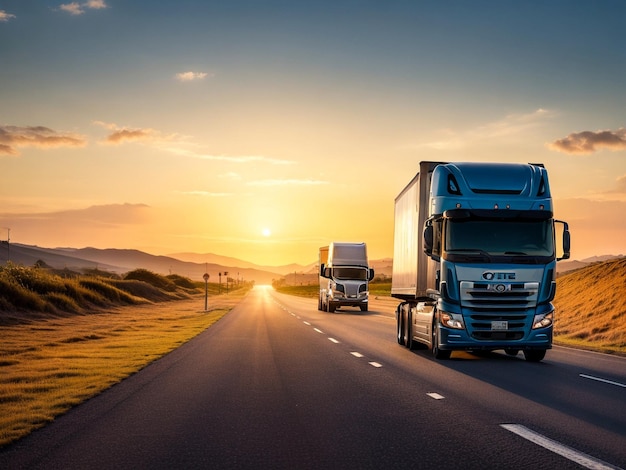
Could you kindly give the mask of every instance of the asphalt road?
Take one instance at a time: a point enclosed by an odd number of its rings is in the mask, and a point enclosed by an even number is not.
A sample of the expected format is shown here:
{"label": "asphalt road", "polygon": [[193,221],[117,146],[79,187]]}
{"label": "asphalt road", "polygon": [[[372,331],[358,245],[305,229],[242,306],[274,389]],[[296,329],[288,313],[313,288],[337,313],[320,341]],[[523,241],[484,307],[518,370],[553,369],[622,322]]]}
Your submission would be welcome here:
{"label": "asphalt road", "polygon": [[0,469],[159,469],[164,468],[253,469],[428,469],[539,469],[626,468],[626,359],[562,348],[551,349],[541,364],[496,353],[480,356],[454,352],[449,361],[436,361],[425,351],[410,351],[396,344],[393,310],[396,302],[371,300],[369,313],[347,308],[332,314],[317,311],[317,300],[289,297],[258,286],[228,315],[193,340],[104,393],[78,407],[0,453]]}

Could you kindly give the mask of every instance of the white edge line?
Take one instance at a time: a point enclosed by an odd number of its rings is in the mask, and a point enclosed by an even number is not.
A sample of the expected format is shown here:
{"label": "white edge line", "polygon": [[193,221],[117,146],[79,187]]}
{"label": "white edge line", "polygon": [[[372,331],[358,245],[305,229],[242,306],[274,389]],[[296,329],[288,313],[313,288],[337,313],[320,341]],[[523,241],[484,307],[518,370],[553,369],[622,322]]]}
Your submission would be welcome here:
{"label": "white edge line", "polygon": [[580,377],[605,383],[621,387],[626,388],[626,384],[624,384],[606,379],[601,378],[588,375],[584,374],[579,374]]}
{"label": "white edge line", "polygon": [[433,392],[429,393],[427,393],[428,396],[434,399],[439,400],[444,399],[445,397],[437,393]]}
{"label": "white edge line", "polygon": [[598,470],[614,470],[619,468],[589,455],[578,451],[546,437],[519,424],[500,424],[501,427],[551,451],[560,455],[589,469]]}

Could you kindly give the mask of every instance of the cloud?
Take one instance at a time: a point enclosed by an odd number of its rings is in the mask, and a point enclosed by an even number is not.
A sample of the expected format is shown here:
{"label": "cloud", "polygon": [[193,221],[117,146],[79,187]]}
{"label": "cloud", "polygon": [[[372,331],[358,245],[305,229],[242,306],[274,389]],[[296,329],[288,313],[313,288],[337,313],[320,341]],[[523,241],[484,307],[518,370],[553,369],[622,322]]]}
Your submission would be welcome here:
{"label": "cloud", "polygon": [[86,9],[101,9],[108,8],[104,0],[89,0],[82,3],[77,2],[73,2],[65,4],[61,4],[59,8],[63,11],[75,16],[84,14]]}
{"label": "cloud", "polygon": [[465,147],[470,144],[488,139],[507,137],[514,135],[519,135],[539,125],[548,118],[554,116],[554,112],[543,108],[539,108],[534,111],[529,113],[513,113],[505,116],[501,119],[461,132],[456,132],[449,130],[445,130],[443,138],[438,140],[418,145],[417,147],[426,147],[438,150],[455,150]]}
{"label": "cloud", "polygon": [[184,139],[178,134],[164,134],[157,130],[150,128],[133,128],[121,127],[114,123],[108,123],[100,121],[94,121],[94,124],[98,125],[112,131],[104,140],[104,144],[119,145],[128,142],[138,142],[153,145],[159,145],[165,142],[175,141]]}
{"label": "cloud", "polygon": [[44,224],[49,223],[59,224],[68,223],[72,224],[77,223],[93,226],[98,226],[107,225],[111,226],[131,224],[142,224],[145,218],[145,213],[149,206],[141,203],[137,204],[125,203],[119,204],[96,205],[81,209],[39,213],[0,213],[0,221],[5,224],[9,223],[16,226],[23,222],[36,222]]}
{"label": "cloud", "polygon": [[196,190],[192,191],[181,191],[180,194],[193,196],[208,197],[225,197],[233,195],[231,194],[233,193],[219,192],[214,192],[199,190]]}
{"label": "cloud", "polygon": [[277,165],[286,165],[295,164],[294,161],[280,159],[258,155],[241,155],[237,156],[208,154],[178,147],[163,148],[172,153],[183,156],[207,160],[223,161],[235,163],[243,163],[262,162]]}
{"label": "cloud", "polygon": [[7,12],[3,10],[0,10],[0,22],[6,22],[13,18],[16,18],[16,16]]}
{"label": "cloud", "polygon": [[548,147],[553,150],[569,154],[591,154],[603,148],[614,151],[626,150],[626,128],[620,128],[614,131],[609,130],[599,131],[584,131],[570,134],[566,137],[555,141],[549,144]]}
{"label": "cloud", "polygon": [[198,72],[189,71],[176,74],[176,79],[182,82],[185,82],[204,79],[208,77],[212,77],[214,75],[204,72]]}
{"label": "cloud", "polygon": [[128,240],[153,221],[154,216],[151,207],[145,204],[122,203],[124,204],[115,204],[96,205],[80,209],[33,213],[0,213],[0,227],[11,227],[11,236],[17,243],[40,245],[44,234],[45,243],[49,246],[84,246],[86,241],[91,246],[111,246],[112,241],[117,239]]}
{"label": "cloud", "polygon": [[626,194],[626,175],[624,175],[616,179],[617,185],[617,187],[615,191],[621,193]]}
{"label": "cloud", "polygon": [[112,133],[106,138],[106,142],[112,144],[118,144],[122,143],[126,141],[141,141],[152,140],[154,133],[153,129],[122,129]]}
{"label": "cloud", "polygon": [[307,186],[322,185],[329,184],[328,181],[305,179],[307,180],[293,179],[269,179],[267,180],[262,180],[254,181],[247,183],[248,185],[259,186]]}
{"label": "cloud", "polygon": [[235,172],[226,172],[228,173],[224,173],[217,175],[219,179],[220,178],[238,181],[242,179],[241,175]]}
{"label": "cloud", "polygon": [[102,9],[107,8],[107,6],[104,0],[88,0],[84,5],[89,8],[92,9]]}
{"label": "cloud", "polygon": [[0,126],[0,156],[5,155],[15,156],[19,155],[18,147],[25,147],[49,148],[60,147],[81,147],[86,145],[86,141],[84,137],[73,133],[60,133],[46,127],[40,126],[29,126],[25,127],[15,126]]}
{"label": "cloud", "polygon": [[285,165],[294,164],[294,161],[280,159],[258,155],[247,155],[233,156],[208,154],[194,150],[198,146],[192,142],[189,142],[189,138],[180,134],[165,134],[157,130],[149,128],[131,128],[121,127],[114,123],[108,123],[101,121],[95,121],[92,123],[112,131],[105,139],[102,143],[113,145],[119,145],[128,142],[137,142],[177,155],[187,157],[207,160],[224,161],[234,163],[245,163],[260,162],[278,165]]}

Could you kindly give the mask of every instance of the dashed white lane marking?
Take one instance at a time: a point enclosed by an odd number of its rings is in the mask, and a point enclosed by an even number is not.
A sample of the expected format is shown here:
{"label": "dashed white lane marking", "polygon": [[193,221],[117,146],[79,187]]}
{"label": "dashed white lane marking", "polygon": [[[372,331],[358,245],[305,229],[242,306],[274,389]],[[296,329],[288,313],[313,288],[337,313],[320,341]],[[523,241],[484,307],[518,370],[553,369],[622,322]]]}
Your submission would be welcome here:
{"label": "dashed white lane marking", "polygon": [[[367,363],[376,368],[381,368],[384,366],[376,361],[372,361]],[[357,352],[349,352],[354,356],[360,358],[365,357],[361,353]],[[337,344],[341,342],[336,339],[328,336],[329,341]],[[295,317],[299,319],[301,317],[293,312],[289,312],[285,307],[284,310],[288,311],[291,315]],[[324,335],[324,332],[318,328],[313,327],[314,331]],[[305,320],[301,321],[308,326],[312,326],[312,324]]]}
{"label": "dashed white lane marking", "polygon": [[442,399],[446,398],[445,397],[437,393],[433,392],[429,393],[427,393],[427,395],[434,399],[438,400]]}
{"label": "dashed white lane marking", "polygon": [[597,470],[601,470],[610,469],[614,470],[619,468],[589,455],[578,451],[546,437],[521,425],[515,424],[501,424],[501,427],[551,451],[560,455],[586,468]]}
{"label": "dashed white lane marking", "polygon": [[579,374],[580,377],[605,383],[617,386],[626,388],[626,384],[621,383],[609,380],[584,374]]}

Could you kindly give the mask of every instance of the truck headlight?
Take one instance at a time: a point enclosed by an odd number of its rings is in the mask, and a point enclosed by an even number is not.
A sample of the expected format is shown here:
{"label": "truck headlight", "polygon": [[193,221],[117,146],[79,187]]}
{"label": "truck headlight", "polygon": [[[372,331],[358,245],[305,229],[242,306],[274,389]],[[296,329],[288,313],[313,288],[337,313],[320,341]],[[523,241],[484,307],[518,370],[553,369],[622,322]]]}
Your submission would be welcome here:
{"label": "truck headlight", "polygon": [[462,315],[458,314],[454,314],[445,312],[439,312],[438,317],[439,315],[439,320],[442,326],[454,329],[465,329],[463,320]]}
{"label": "truck headlight", "polygon": [[543,328],[547,327],[553,324],[554,313],[553,311],[546,314],[542,314],[536,315],[534,317],[532,329],[536,329]]}

